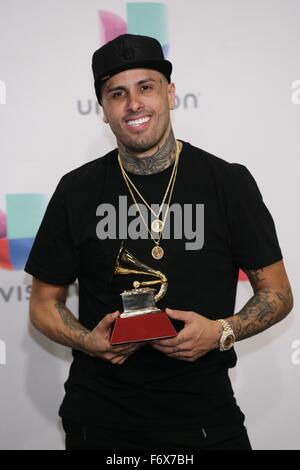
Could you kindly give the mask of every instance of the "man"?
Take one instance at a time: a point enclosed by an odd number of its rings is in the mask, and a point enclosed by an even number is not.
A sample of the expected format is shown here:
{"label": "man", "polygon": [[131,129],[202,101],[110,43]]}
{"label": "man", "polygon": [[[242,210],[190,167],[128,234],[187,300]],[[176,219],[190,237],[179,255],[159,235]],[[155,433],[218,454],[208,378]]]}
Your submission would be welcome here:
{"label": "man", "polygon": [[[96,95],[103,109],[103,118],[116,137],[118,149],[69,173],[62,178],[49,204],[26,266],[26,271],[34,276],[30,307],[31,320],[38,329],[54,341],[72,347],[74,359],[65,387],[66,395],[60,410],[66,434],[66,449],[251,449],[242,414],[236,403],[228,376],[228,369],[237,363],[233,343],[259,333],[284,318],[292,308],[292,296],[273,222],[253,178],[244,166],[226,162],[174,137],[169,112],[175,105],[175,88],[171,80],[172,64],[164,59],[160,44],[152,38],[127,34],[118,37],[95,52],[93,62]],[[122,308],[120,293],[131,285],[127,276],[113,275],[116,259],[122,242],[140,260],[165,274],[169,281],[167,293],[158,306],[166,310],[170,319],[181,326],[176,337],[145,342],[111,345],[110,338],[112,327]],[[184,226],[193,220],[203,233],[202,243],[192,244],[186,231],[179,228],[174,216],[166,235],[167,217],[173,203],[182,209]],[[255,293],[239,313],[233,314],[239,267],[246,272]],[[125,198],[131,208],[119,221],[117,229],[107,228],[106,238],[103,207],[115,207],[117,214]],[[67,287],[77,279],[79,283],[79,321],[65,305]],[[148,237],[130,237],[134,221]],[[154,225],[146,218],[152,214]],[[140,210],[143,202],[147,212]],[[198,217],[202,210],[204,221]]]}

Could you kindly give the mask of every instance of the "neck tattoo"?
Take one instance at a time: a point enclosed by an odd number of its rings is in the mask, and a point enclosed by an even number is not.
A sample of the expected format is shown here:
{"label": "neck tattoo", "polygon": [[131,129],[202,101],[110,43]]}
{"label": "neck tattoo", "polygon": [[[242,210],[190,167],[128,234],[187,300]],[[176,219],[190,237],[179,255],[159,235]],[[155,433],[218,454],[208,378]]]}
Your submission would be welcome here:
{"label": "neck tattoo", "polygon": [[176,154],[176,143],[173,131],[171,131],[168,137],[162,146],[153,155],[140,158],[133,155],[126,149],[122,146],[119,145],[119,152],[122,163],[126,171],[139,175],[148,175],[158,173],[166,169],[174,162]]}

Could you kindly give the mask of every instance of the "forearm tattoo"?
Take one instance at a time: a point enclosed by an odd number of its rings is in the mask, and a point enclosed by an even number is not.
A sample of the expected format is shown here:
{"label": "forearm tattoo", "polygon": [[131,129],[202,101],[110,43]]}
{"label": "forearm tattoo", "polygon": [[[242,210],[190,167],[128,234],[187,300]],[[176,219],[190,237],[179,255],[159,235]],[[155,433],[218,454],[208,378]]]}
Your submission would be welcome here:
{"label": "forearm tattoo", "polygon": [[280,321],[289,313],[293,306],[293,299],[292,292],[290,288],[280,291],[267,288],[259,289],[259,283],[264,279],[263,274],[263,269],[252,271],[247,271],[247,274],[252,285],[257,287],[258,290],[254,289],[255,294],[247,303],[240,312],[230,318],[229,321],[234,331],[237,340],[241,340],[252,336],[265,330]]}
{"label": "forearm tattoo", "polygon": [[64,324],[71,330],[79,333],[78,340],[80,345],[84,346],[84,340],[86,336],[86,335],[90,333],[90,331],[81,325],[68,308],[63,304],[59,302],[55,304],[55,308],[56,308]]}

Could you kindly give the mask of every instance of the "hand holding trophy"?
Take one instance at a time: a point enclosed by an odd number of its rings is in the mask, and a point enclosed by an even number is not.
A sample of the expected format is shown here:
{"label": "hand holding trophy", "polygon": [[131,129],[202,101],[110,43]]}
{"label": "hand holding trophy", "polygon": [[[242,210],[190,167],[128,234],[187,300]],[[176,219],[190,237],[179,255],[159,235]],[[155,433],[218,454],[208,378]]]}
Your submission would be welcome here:
{"label": "hand holding trophy", "polygon": [[[113,344],[144,341],[161,338],[175,337],[177,333],[168,316],[165,312],[156,307],[155,302],[161,299],[167,291],[168,283],[166,276],[159,271],[154,269],[143,263],[126,250],[122,245],[118,255],[114,271],[114,275],[118,275],[122,274],[129,275],[136,274],[153,276],[156,280],[146,281],[134,281],[133,285],[134,289],[125,291],[121,293],[124,310],[116,320],[114,326],[110,342]],[[156,284],[160,284],[160,290],[155,294],[155,288],[145,287]]]}

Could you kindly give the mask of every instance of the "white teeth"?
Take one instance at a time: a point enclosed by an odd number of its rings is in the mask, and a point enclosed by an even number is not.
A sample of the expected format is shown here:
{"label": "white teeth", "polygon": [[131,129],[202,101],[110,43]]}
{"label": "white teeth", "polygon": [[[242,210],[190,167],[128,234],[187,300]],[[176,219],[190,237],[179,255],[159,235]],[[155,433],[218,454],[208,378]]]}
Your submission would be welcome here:
{"label": "white teeth", "polygon": [[150,116],[146,116],[148,117],[140,118],[141,119],[127,121],[127,124],[131,126],[137,126],[144,123],[149,121],[150,120]]}

